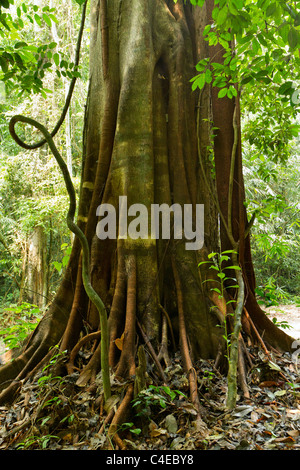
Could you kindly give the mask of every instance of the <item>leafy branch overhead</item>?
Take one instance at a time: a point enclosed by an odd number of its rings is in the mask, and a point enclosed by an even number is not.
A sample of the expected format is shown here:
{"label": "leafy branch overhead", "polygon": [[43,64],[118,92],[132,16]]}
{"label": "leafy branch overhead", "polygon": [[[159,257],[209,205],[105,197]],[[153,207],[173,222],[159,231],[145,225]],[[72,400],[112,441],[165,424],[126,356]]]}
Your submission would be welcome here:
{"label": "leafy branch overhead", "polygon": [[[259,84],[273,87],[279,98],[285,101],[289,100],[291,106],[296,108],[299,103],[299,98],[291,99],[295,92],[295,85],[299,84],[299,69],[300,23],[299,2],[284,2],[280,1],[272,2],[261,0],[254,2],[250,2],[243,0],[233,0],[227,1],[221,0],[215,2],[215,7],[212,14],[214,23],[205,26],[204,33],[209,45],[221,44],[225,51],[223,65],[203,58],[196,66],[196,70],[201,73],[192,79],[194,89],[198,88],[202,89],[206,83],[211,83],[220,89],[219,98],[226,96],[230,98],[237,95],[236,86],[241,93],[247,84],[248,89]],[[230,47],[234,44],[233,52]],[[204,1],[196,3],[202,5]]]}
{"label": "leafy branch overhead", "polygon": [[[2,26],[0,30],[1,44],[0,49],[0,80],[4,82],[8,91],[16,86],[20,93],[27,92],[41,93],[45,98],[48,91],[44,86],[43,81],[46,71],[54,67],[59,78],[61,76],[71,78],[81,76],[78,69],[62,51],[57,51],[57,43],[54,41],[48,42],[42,34],[33,38],[27,33],[28,29],[32,26],[36,28],[47,28],[51,31],[53,24],[58,24],[56,8],[51,8],[47,5],[43,7],[37,5],[24,2],[14,8],[14,13],[10,12],[10,7],[14,4],[14,0],[1,0],[0,17],[0,22]],[[75,0],[79,6],[86,2],[79,0]]]}

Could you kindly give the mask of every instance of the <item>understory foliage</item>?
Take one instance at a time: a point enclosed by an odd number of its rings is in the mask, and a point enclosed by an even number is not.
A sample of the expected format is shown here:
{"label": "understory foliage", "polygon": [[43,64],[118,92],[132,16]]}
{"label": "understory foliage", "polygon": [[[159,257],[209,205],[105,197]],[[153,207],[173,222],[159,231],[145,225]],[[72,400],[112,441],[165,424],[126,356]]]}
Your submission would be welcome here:
{"label": "understory foliage", "polygon": [[[6,344],[13,348],[20,345],[13,336],[24,342],[13,365],[4,364],[0,400],[14,405],[1,408],[2,449],[81,448],[85,449],[128,448],[196,449],[245,448],[252,449],[293,447],[299,434],[293,420],[283,435],[278,418],[284,408],[292,413],[299,408],[298,368],[283,351],[291,351],[292,339],[265,320],[251,289],[255,285],[249,241],[251,237],[257,278],[256,293],[267,305],[299,296],[299,204],[296,200],[299,181],[299,73],[300,20],[298,2],[231,0],[158,1],[156,10],[151,2],[128,2],[128,12],[122,1],[91,3],[91,29],[87,19],[80,65],[74,38],[87,3],[82,0],[45,5],[9,0],[0,0],[1,44],[1,151],[0,202],[2,304],[14,315],[21,314],[15,329],[10,323],[2,330]],[[183,253],[179,244],[100,243],[94,234],[97,203],[114,203],[122,189],[131,202],[167,201],[196,202],[199,197],[212,207],[208,219],[209,239],[197,255]],[[27,273],[23,255],[35,229],[42,228],[47,249],[47,290],[40,294],[49,300],[45,317],[38,307],[23,300]],[[88,89],[86,46],[89,38],[92,47]],[[39,141],[38,128],[51,149],[24,143]],[[82,86],[69,104],[70,92],[77,79]],[[203,27],[203,36],[193,45],[190,36]],[[63,111],[62,135],[53,131]],[[231,119],[224,137],[222,112]],[[224,171],[220,166],[223,156],[217,146],[224,141]],[[99,318],[109,322],[109,338]],[[10,139],[10,134],[23,147],[22,152]],[[201,10],[206,14],[198,24],[197,12]],[[37,121],[45,123],[50,134],[43,131]],[[31,108],[32,119],[20,116]],[[57,162],[64,173],[69,199]],[[242,426],[241,435],[229,429]],[[69,194],[79,199],[79,208]],[[15,123],[26,123],[16,131]],[[288,374],[281,368],[288,363]]]}
{"label": "understory foliage", "polygon": [[[32,302],[33,290],[40,307],[49,305],[54,296],[67,263],[66,254],[73,241],[65,221],[65,216],[68,204],[68,198],[59,169],[53,156],[47,147],[33,151],[22,149],[12,140],[9,131],[9,120],[15,114],[24,114],[30,107],[31,115],[53,128],[61,113],[70,83],[74,76],[81,80],[82,86],[74,90],[69,121],[65,121],[56,141],[66,156],[70,153],[73,181],[78,190],[80,180],[81,166],[82,126],[84,114],[88,64],[87,56],[88,27],[82,41],[82,50],[83,65],[74,71],[76,36],[80,14],[79,6],[67,0],[57,9],[54,0],[48,4],[17,2],[6,2],[2,6],[0,17],[3,27],[1,31],[0,65],[2,70],[0,74],[1,82],[0,115],[1,148],[0,157],[1,164],[0,181],[0,285],[1,309],[25,301]],[[34,243],[33,234],[38,231],[42,236],[46,251],[42,269],[47,270],[46,287],[43,292],[36,285],[28,285],[28,252],[30,243]],[[27,127],[23,135],[24,139],[35,138],[36,133]]]}

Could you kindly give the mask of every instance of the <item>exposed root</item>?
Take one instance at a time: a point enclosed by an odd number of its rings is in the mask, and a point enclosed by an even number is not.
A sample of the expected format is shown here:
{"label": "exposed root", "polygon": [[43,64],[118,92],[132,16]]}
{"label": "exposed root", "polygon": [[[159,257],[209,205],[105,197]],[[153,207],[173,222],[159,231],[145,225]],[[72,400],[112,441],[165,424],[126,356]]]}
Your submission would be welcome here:
{"label": "exposed root", "polygon": [[172,324],[169,316],[167,312],[164,307],[160,304],[159,306],[164,315],[165,323],[168,324],[170,331],[172,343],[173,349],[176,350],[176,344],[175,340],[174,335]]}
{"label": "exposed root", "polygon": [[98,432],[98,434],[102,434],[105,430],[105,428],[112,420],[114,416],[115,412],[116,411],[112,408],[106,417],[100,428]]}
{"label": "exposed root", "polygon": [[112,367],[116,366],[118,358],[117,355],[117,348],[115,345],[115,340],[121,336],[122,331],[122,327],[124,320],[124,314],[126,302],[126,275],[125,270],[124,257],[121,252],[121,250],[119,247],[117,254],[118,254],[117,271],[116,283],[113,298],[112,304],[108,321],[109,325],[110,342],[109,351],[109,362]]}
{"label": "exposed root", "polygon": [[201,415],[203,411],[199,400],[197,382],[197,376],[191,360],[188,344],[188,339],[186,329],[184,316],[183,297],[180,279],[178,273],[175,260],[172,258],[173,271],[176,289],[177,293],[178,309],[179,325],[180,343],[184,365],[188,377],[189,383],[191,400],[197,412],[197,421],[199,428],[199,432],[205,433],[207,429],[206,424],[202,420]]}
{"label": "exposed root", "polygon": [[71,352],[68,364],[67,365],[67,370],[68,374],[72,374],[74,370],[74,362],[77,355],[79,351],[83,345],[90,341],[98,340],[99,339],[101,335],[101,331],[97,331],[89,334],[82,338],[76,345]]}
{"label": "exposed root", "polygon": [[136,331],[135,325],[136,321],[136,260],[133,255],[128,258],[126,268],[128,277],[127,288],[126,318],[125,323],[123,347],[122,350],[121,355],[116,372],[116,376],[126,378],[129,372],[134,374],[135,355],[136,345],[135,347]]}
{"label": "exposed root", "polygon": [[252,328],[255,334],[258,341],[261,345],[262,348],[267,356],[270,356],[270,354],[264,342],[255,325],[245,307],[244,308],[244,313]]}
{"label": "exposed root", "polygon": [[95,351],[87,365],[85,366],[80,375],[79,378],[76,383],[78,386],[82,387],[86,386],[89,382],[93,382],[95,380],[96,376],[96,375],[100,369],[101,365],[101,343],[100,341]]}
{"label": "exposed root", "polygon": [[158,361],[162,361],[162,359],[165,363],[166,367],[168,367],[171,365],[171,361],[168,352],[168,339],[167,320],[165,316],[163,317],[162,328],[162,338],[160,350],[158,356]]}
{"label": "exposed root", "polygon": [[[121,450],[125,450],[126,446],[120,438],[117,432],[119,427],[124,421],[127,413],[130,408],[130,404],[133,398],[134,390],[134,384],[129,384],[126,394],[115,414],[113,418],[110,426],[108,430],[108,437],[115,441],[115,442]],[[131,369],[131,374],[133,371]]]}
{"label": "exposed root", "polygon": [[240,335],[238,347],[239,347],[238,362],[238,372],[240,385],[243,391],[244,395],[245,398],[249,399],[250,397],[249,388],[248,390],[246,375],[246,371],[244,357],[244,349],[242,340],[242,336]]}
{"label": "exposed root", "polygon": [[157,366],[160,376],[164,383],[166,383],[167,382],[166,377],[165,375],[159,359],[154,350],[147,336],[139,322],[137,322],[138,325],[141,333],[146,344],[154,361]]}

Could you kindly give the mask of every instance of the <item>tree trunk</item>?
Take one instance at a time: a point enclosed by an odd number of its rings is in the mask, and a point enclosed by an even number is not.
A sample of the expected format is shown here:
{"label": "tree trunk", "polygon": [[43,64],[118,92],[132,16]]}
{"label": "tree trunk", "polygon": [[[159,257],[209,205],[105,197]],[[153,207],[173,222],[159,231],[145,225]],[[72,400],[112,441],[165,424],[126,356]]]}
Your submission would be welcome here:
{"label": "tree trunk", "polygon": [[[117,375],[124,378],[134,375],[137,339],[147,345],[160,371],[158,357],[168,363],[169,359],[166,347],[166,318],[173,348],[180,346],[184,365],[190,380],[191,397],[197,406],[197,390],[193,374],[192,361],[201,357],[219,359],[226,348],[222,328],[226,314],[226,300],[218,297],[211,287],[215,285],[216,271],[208,269],[208,264],[197,265],[211,252],[219,250],[219,238],[223,249],[231,248],[223,226],[219,227],[217,208],[210,193],[217,191],[221,212],[227,217],[229,174],[233,142],[233,110],[236,103],[217,99],[214,91],[207,86],[201,93],[192,92],[189,80],[195,75],[194,64],[211,53],[201,34],[210,17],[210,10],[171,0],[93,0],[91,6],[90,82],[84,134],[85,139],[80,196],[77,223],[85,233],[90,246],[92,284],[107,307],[110,341],[109,357],[110,365]],[[82,283],[80,245],[76,237],[65,277],[49,310],[13,367],[8,365],[0,369],[0,383],[15,377],[22,380],[44,358],[50,347],[59,342],[61,350],[71,351],[79,340],[84,322],[93,332],[99,328],[98,312],[89,302]],[[196,204],[204,204],[205,220],[204,246],[198,250],[187,250],[184,238],[154,239],[149,235],[145,238],[121,238],[117,224],[117,239],[99,239],[96,232],[99,219],[96,214],[100,204],[111,204],[118,212],[120,196],[126,196],[128,208],[137,203],[144,205],[149,215],[153,204],[167,204],[192,205],[195,226]],[[240,137],[237,148],[233,214],[235,239],[241,244],[241,264],[247,289],[247,304],[243,325],[246,333],[254,335],[251,317],[270,346],[290,351],[292,339],[272,326],[266,316],[259,310],[254,295],[254,278],[248,237],[243,240],[247,221],[243,203],[244,195],[241,167]],[[99,346],[80,377],[81,385],[87,384],[101,368]],[[216,183],[212,178],[208,149],[211,144],[212,120],[219,129],[215,145]],[[117,348],[116,340],[123,337],[123,348]]]}
{"label": "tree trunk", "polygon": [[25,300],[40,307],[44,307],[47,301],[48,281],[47,252],[47,240],[42,226],[36,226],[29,238],[26,244],[27,253],[25,255],[26,263],[24,267],[25,269],[25,279],[23,289],[26,293],[22,295],[23,300]]}

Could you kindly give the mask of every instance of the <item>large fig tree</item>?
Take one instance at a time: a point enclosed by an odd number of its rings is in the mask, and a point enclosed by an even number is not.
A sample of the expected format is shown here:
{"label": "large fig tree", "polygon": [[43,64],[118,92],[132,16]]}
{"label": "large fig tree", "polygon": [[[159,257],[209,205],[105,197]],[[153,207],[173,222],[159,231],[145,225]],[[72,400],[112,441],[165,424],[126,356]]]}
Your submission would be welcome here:
{"label": "large fig tree", "polygon": [[[258,305],[255,296],[255,277],[252,263],[242,170],[239,97],[219,98],[217,89],[208,84],[200,91],[192,91],[190,79],[195,75],[195,66],[201,59],[211,57],[215,63],[223,61],[223,50],[220,44],[209,46],[203,37],[203,30],[212,20],[213,1],[208,0],[203,7],[193,7],[190,2],[167,0],[91,0],[90,82],[86,110],[82,164],[82,177],[76,224],[84,235],[89,249],[88,272],[80,238],[76,236],[67,270],[51,306],[17,358],[0,369],[1,401],[10,400],[23,380],[30,376],[46,362],[54,345],[71,354],[84,340],[97,339],[98,344],[89,362],[81,372],[78,382],[83,385],[90,383],[103,366],[105,354],[111,371],[124,381],[136,374],[138,346],[143,344],[164,382],[164,366],[169,364],[173,353],[179,349],[190,384],[191,397],[201,416],[193,361],[199,358],[212,358],[224,369],[226,345],[223,326],[228,323],[226,331],[234,331],[235,302],[239,287],[228,288],[220,296],[216,288],[221,278],[215,269],[210,269],[209,253],[216,252],[238,253],[238,261],[227,260],[241,269],[244,294],[239,308],[243,333],[255,342],[262,336],[265,345],[281,350],[291,350],[292,339],[274,326]],[[151,223],[151,208],[155,204],[183,208],[188,205],[193,208],[194,229],[197,224],[197,207],[204,204],[204,243],[197,249],[188,249],[184,232],[174,237],[175,212],[170,211],[170,237],[151,237],[150,230],[147,236],[131,238],[121,236],[119,222],[119,197],[126,197],[128,208],[138,204],[146,208]],[[99,237],[99,206],[115,207],[116,237]],[[108,346],[99,319],[99,309],[85,288],[84,275],[90,279],[90,284],[102,303],[108,323]],[[134,386],[129,382],[127,393],[116,414],[114,424],[120,421],[133,396]],[[137,223],[139,214],[132,212],[127,222]],[[238,328],[239,354],[243,354],[243,344]],[[70,359],[65,372],[73,372],[74,361]],[[83,339],[83,331],[89,335]]]}

